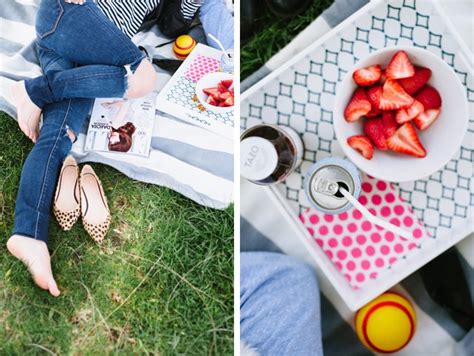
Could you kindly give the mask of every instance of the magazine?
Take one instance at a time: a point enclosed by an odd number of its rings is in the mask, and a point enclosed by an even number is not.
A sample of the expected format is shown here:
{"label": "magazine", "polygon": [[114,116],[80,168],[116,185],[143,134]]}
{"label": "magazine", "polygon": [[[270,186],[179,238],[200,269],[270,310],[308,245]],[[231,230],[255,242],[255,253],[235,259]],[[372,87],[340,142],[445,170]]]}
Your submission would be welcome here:
{"label": "magazine", "polygon": [[132,100],[122,99],[96,99],[91,116],[84,150],[88,151],[117,152],[126,154],[130,154],[148,157],[150,153],[151,141],[155,119],[155,110],[156,94],[152,94],[146,97]]}

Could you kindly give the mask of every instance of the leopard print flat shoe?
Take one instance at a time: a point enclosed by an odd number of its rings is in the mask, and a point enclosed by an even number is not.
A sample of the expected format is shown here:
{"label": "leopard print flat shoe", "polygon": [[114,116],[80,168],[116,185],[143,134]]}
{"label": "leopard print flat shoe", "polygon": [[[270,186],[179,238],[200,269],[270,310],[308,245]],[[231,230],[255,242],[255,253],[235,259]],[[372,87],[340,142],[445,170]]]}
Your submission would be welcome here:
{"label": "leopard print flat shoe", "polygon": [[72,156],[68,156],[63,163],[57,185],[53,207],[53,213],[61,228],[65,231],[69,231],[78,220],[81,214],[80,207],[79,175],[79,169],[76,161]]}
{"label": "leopard print flat shoe", "polygon": [[80,176],[81,200],[81,212],[83,225],[85,229],[94,241],[101,243],[104,239],[109,229],[111,221],[111,216],[106,197],[101,183],[91,166],[85,165],[82,169]]}

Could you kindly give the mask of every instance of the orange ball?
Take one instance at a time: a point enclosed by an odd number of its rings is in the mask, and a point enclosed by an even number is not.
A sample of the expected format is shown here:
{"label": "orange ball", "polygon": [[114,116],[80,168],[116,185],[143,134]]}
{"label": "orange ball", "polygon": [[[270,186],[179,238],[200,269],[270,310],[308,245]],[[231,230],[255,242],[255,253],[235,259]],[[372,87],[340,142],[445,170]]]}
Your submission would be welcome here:
{"label": "orange ball", "polygon": [[190,54],[195,47],[196,45],[196,41],[191,36],[187,35],[180,35],[175,41],[173,47],[173,51],[177,58],[183,60]]}

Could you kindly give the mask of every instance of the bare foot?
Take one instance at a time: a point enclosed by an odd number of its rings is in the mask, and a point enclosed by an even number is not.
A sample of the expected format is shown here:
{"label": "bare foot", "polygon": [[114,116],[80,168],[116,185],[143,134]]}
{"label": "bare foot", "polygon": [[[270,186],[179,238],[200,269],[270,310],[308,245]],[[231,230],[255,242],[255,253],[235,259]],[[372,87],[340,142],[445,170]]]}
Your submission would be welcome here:
{"label": "bare foot", "polygon": [[42,110],[37,106],[31,100],[26,90],[24,81],[19,81],[12,86],[12,93],[16,107],[17,111],[18,121],[20,128],[34,143],[38,136],[40,119]]}
{"label": "bare foot", "polygon": [[60,295],[60,292],[54,279],[52,272],[49,251],[45,242],[18,235],[12,235],[7,243],[7,247],[10,253],[25,264],[32,276],[35,283],[41,288],[48,291],[52,295],[56,297]]}

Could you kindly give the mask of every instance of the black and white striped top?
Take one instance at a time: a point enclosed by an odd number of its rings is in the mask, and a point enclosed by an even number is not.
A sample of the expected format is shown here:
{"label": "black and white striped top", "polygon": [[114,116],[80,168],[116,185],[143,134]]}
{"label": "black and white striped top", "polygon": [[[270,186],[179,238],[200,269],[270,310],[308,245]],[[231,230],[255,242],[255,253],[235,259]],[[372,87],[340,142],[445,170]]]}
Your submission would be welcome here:
{"label": "black and white striped top", "polygon": [[[142,24],[145,17],[155,10],[161,1],[159,0],[96,0],[96,2],[99,7],[110,20],[114,23],[127,35],[131,38],[137,33]],[[192,19],[202,4],[202,0],[182,0],[181,11],[184,17],[189,20]]]}

